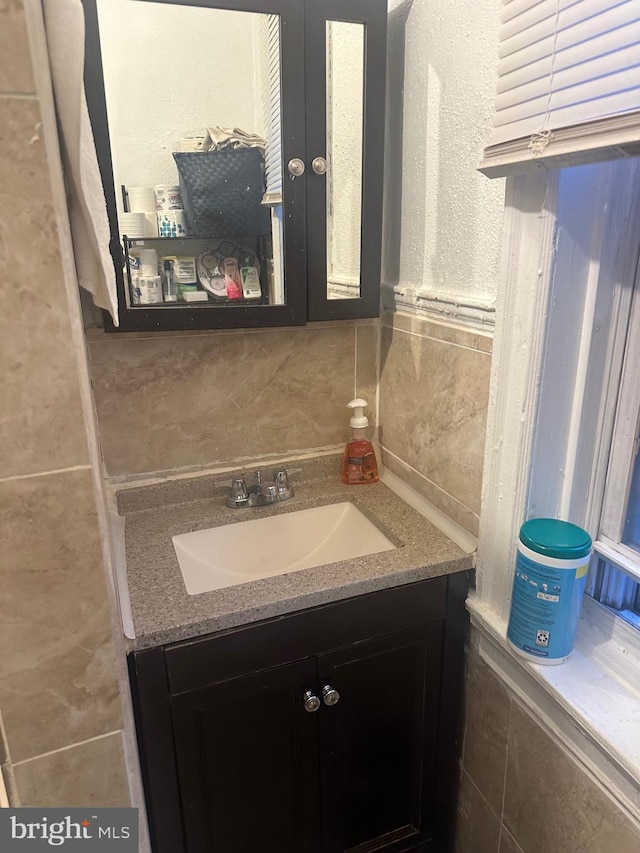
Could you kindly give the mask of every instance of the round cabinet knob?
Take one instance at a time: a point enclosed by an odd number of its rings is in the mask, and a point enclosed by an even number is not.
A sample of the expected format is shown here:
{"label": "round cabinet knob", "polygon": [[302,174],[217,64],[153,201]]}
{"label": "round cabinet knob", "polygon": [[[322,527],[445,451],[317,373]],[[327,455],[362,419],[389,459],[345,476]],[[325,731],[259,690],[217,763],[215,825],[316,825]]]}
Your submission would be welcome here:
{"label": "round cabinet knob", "polygon": [[325,157],[315,157],[312,162],[312,168],[315,173],[319,175],[324,175],[327,170],[327,163]]}
{"label": "round cabinet knob", "polygon": [[322,694],[324,703],[328,706],[331,706],[337,704],[340,698],[339,692],[328,684],[326,684],[322,689]]}
{"label": "round cabinet knob", "polygon": [[321,704],[320,699],[314,694],[310,691],[306,691],[303,697],[304,705],[305,710],[310,713],[314,712],[318,710]]}
{"label": "round cabinet knob", "polygon": [[299,158],[294,158],[289,161],[288,166],[288,170],[291,175],[295,177],[299,177],[303,175],[305,171],[305,164],[303,160]]}

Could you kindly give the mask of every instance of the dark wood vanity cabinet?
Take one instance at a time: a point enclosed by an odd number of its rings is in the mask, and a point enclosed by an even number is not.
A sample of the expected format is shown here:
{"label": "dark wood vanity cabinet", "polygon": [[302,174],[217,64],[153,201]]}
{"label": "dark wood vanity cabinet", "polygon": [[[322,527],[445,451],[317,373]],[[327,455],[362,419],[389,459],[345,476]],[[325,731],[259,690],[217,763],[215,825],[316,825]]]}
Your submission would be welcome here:
{"label": "dark wood vanity cabinet", "polygon": [[132,653],[129,660],[141,757],[154,853],[333,853],[387,851],[449,851],[454,820],[462,697],[465,610],[468,574],[464,572],[370,594],[202,638]]}

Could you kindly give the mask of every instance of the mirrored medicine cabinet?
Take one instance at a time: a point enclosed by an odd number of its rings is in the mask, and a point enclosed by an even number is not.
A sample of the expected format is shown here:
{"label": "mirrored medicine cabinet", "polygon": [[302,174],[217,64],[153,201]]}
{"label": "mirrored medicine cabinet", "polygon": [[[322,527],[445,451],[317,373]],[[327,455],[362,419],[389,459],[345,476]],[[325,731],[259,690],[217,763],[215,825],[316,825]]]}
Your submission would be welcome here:
{"label": "mirrored medicine cabinet", "polygon": [[[85,88],[107,202],[122,332],[298,325],[314,320],[347,319],[379,316],[387,0],[83,0],[86,19]],[[116,331],[109,317],[105,315],[105,328]]]}

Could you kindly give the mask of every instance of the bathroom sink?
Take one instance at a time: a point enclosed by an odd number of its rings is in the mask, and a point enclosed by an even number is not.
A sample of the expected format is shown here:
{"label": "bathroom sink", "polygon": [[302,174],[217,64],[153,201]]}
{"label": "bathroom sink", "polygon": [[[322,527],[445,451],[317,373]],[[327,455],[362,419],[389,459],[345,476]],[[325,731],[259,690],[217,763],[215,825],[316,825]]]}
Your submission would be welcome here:
{"label": "bathroom sink", "polygon": [[395,545],[350,502],[341,503],[251,520],[174,536],[173,543],[188,594],[193,595],[286,573],[333,563],[394,549]]}

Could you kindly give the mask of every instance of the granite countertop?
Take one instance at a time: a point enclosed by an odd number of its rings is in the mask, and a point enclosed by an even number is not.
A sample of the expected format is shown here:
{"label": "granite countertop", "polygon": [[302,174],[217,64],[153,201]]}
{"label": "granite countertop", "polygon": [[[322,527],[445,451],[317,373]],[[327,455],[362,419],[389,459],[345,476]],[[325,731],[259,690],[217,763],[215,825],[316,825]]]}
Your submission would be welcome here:
{"label": "granite countertop", "polygon": [[[287,464],[296,496],[273,506],[243,510],[226,508],[225,497],[234,472],[169,480],[145,486],[127,487],[116,491],[119,514],[125,517],[126,570],[135,633],[134,649],[141,649],[214,632],[370,592],[471,568],[474,559],[382,483],[346,487],[339,480],[339,461],[333,456]],[[315,568],[306,569],[192,596],[187,594],[171,539],[178,534],[344,501],[351,501],[395,544],[397,549]]]}

